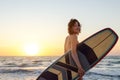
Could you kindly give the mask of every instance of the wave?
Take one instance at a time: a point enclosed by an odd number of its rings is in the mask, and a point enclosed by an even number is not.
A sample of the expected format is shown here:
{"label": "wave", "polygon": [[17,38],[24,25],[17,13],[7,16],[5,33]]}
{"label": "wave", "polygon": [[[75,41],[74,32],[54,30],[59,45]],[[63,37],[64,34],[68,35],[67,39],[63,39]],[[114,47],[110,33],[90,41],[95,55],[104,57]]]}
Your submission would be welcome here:
{"label": "wave", "polygon": [[120,64],[120,61],[108,61],[112,64]]}
{"label": "wave", "polygon": [[118,75],[111,74],[107,73],[109,74],[99,73],[93,72],[89,72],[85,75],[97,75],[110,77],[119,77],[120,79],[120,74]]}
{"label": "wave", "polygon": [[11,67],[16,67],[18,65],[14,63],[7,63],[5,64],[4,65],[4,66]]}
{"label": "wave", "polygon": [[42,62],[51,62],[53,60],[36,60],[31,62],[37,62],[35,63]]}
{"label": "wave", "polygon": [[120,59],[120,55],[116,56],[106,56],[106,59]]}
{"label": "wave", "polygon": [[3,65],[6,67],[29,67],[29,64],[24,63],[20,64],[12,63],[8,63]]}
{"label": "wave", "polygon": [[1,67],[30,67],[39,66],[43,65],[43,63],[35,62],[33,63],[23,63],[19,64],[15,63],[7,63],[3,65],[0,66]]}
{"label": "wave", "polygon": [[14,70],[8,69],[2,69],[1,71],[0,69],[0,73],[23,73],[34,72],[31,70],[19,69]]}

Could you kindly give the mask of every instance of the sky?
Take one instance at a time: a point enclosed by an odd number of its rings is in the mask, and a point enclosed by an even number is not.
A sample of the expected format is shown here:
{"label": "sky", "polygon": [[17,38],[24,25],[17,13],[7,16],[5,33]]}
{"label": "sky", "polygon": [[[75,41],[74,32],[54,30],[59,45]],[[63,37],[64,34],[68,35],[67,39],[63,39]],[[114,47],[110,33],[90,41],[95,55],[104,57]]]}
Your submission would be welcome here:
{"label": "sky", "polygon": [[[120,4],[120,0],[69,0],[0,0],[0,56],[27,56],[31,55],[38,56],[59,56],[64,54],[64,44],[65,38],[68,34],[67,29],[67,25],[69,21],[71,18],[75,18],[79,20],[82,26],[82,30],[79,36],[78,35],[79,42],[83,41],[86,38],[96,32],[107,27],[112,28],[118,35],[119,37],[120,33]],[[119,55],[120,53],[120,41],[119,39],[117,43],[115,46],[109,54],[110,55]],[[29,46],[33,46],[37,47],[33,50],[33,54],[29,52],[32,52],[33,47],[29,47]],[[37,54],[34,53],[37,48],[36,52]],[[30,49],[29,51],[27,50]]]}

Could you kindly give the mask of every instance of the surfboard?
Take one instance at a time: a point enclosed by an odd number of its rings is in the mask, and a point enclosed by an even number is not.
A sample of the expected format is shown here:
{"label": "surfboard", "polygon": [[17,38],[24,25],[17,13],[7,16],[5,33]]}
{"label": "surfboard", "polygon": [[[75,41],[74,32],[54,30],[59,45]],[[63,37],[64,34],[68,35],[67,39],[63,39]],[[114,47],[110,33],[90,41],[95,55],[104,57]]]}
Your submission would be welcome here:
{"label": "surfboard", "polygon": [[[116,43],[118,39],[118,35],[110,28],[106,28],[94,34],[83,41],[77,45],[77,54],[82,67],[85,71],[86,72],[92,68],[105,57],[108,53],[114,46]],[[40,74],[40,76],[35,80],[75,80],[79,77],[78,73],[78,69],[71,55],[71,50],[67,52],[64,55],[59,58],[52,64]]]}

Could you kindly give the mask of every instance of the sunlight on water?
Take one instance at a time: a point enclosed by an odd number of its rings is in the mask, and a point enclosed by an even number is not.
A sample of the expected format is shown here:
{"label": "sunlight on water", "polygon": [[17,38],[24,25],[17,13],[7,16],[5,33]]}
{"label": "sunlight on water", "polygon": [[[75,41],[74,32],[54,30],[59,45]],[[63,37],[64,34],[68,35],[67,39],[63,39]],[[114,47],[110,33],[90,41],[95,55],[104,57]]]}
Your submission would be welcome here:
{"label": "sunlight on water", "polygon": [[[41,57],[34,57],[30,56],[32,57],[0,57],[0,80],[35,80],[41,73],[43,71],[52,63],[57,59],[59,58],[59,56],[55,57],[56,56],[50,57],[51,56]],[[83,78],[83,80],[119,80],[120,78],[120,56],[108,56],[106,57],[99,63],[93,68],[86,73]]]}

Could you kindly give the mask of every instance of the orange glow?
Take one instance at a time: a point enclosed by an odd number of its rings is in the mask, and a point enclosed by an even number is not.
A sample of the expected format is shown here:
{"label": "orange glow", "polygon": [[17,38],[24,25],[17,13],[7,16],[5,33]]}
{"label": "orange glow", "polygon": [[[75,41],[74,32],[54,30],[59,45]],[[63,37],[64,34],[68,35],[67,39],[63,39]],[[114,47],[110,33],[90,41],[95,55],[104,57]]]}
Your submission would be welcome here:
{"label": "orange glow", "polygon": [[[60,38],[62,39],[56,39],[56,41],[53,40],[49,41],[51,40],[46,41],[48,40],[37,42],[39,41],[26,41],[25,39],[25,42],[14,42],[16,41],[12,42],[10,41],[6,42],[2,42],[2,40],[0,43],[3,45],[0,45],[0,56],[60,56],[64,54],[64,38]],[[110,51],[109,55],[114,55],[119,54],[120,50],[120,44],[119,46],[120,41],[118,41],[114,48]],[[79,42],[83,40],[81,38],[78,40],[80,40]]]}
{"label": "orange glow", "polygon": [[14,46],[10,46],[9,44],[9,46],[5,46],[5,47],[0,46],[0,56],[59,56],[63,54],[64,54],[63,51],[63,43],[58,44],[54,44],[54,46],[51,42],[51,44],[49,43],[43,44],[45,45],[41,44],[40,44],[36,42],[28,43],[27,42],[25,43],[18,44]]}

